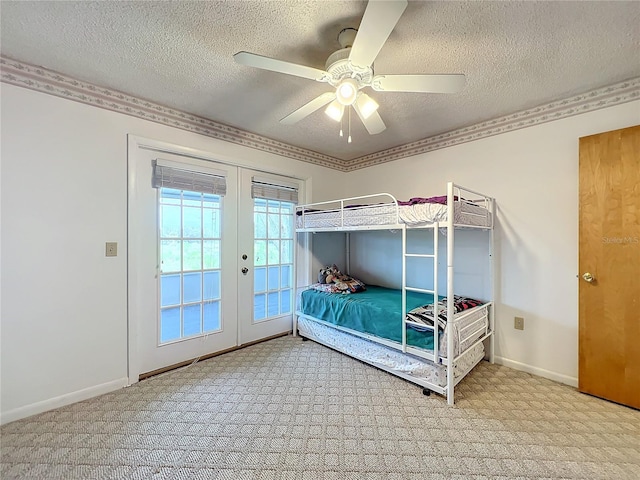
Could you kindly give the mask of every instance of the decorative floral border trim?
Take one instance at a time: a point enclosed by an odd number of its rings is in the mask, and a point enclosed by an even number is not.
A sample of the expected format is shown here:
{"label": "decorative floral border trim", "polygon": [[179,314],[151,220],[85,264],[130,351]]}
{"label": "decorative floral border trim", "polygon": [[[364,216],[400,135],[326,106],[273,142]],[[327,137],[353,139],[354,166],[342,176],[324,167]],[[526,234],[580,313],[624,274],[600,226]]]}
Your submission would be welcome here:
{"label": "decorative floral border trim", "polygon": [[0,55],[0,81],[7,83],[132,116],[278,155],[346,172],[352,171],[512,131],[640,99],[640,77],[598,89],[498,118],[350,160],[343,160],[265,137],[178,110],[173,109],[111,89],[99,87],[47,69],[28,64]]}
{"label": "decorative floral border trim", "polygon": [[528,127],[565,118],[576,115],[609,107],[640,99],[640,76],[629,80],[560,100],[477,124],[371,154],[354,159],[347,166],[346,171],[351,171],[416,155]]}
{"label": "decorative floral border trim", "polygon": [[284,143],[201,117],[167,107],[114,90],[93,85],[53,71],[14,60],[0,55],[0,81],[10,84],[49,94],[67,99],[185,130],[286,157],[340,170],[346,168],[345,161],[326,155]]}

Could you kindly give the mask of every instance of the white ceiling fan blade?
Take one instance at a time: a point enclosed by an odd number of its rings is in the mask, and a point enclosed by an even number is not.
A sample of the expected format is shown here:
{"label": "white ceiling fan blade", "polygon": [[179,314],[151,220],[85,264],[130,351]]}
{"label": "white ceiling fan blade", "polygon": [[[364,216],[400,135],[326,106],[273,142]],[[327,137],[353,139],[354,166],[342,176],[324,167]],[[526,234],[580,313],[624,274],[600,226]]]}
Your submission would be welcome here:
{"label": "white ceiling fan blade", "polygon": [[461,74],[444,74],[440,75],[377,75],[372,79],[371,87],[377,91],[408,92],[443,93],[455,93],[461,91],[465,84],[465,75]]}
{"label": "white ceiling fan blade", "polygon": [[409,3],[405,0],[391,1],[384,1],[370,0],[367,6],[350,53],[349,60],[353,66],[363,68],[370,67]]}
{"label": "white ceiling fan blade", "polygon": [[380,133],[386,129],[386,125],[385,125],[377,111],[375,111],[365,118],[358,101],[352,105],[360,118],[368,132],[372,135]]}
{"label": "white ceiling fan blade", "polygon": [[280,120],[280,123],[287,125],[291,125],[301,120],[325,105],[333,101],[336,97],[335,92],[327,92],[312,100],[287,116]]}
{"label": "white ceiling fan blade", "polygon": [[253,67],[272,71],[296,76],[318,81],[328,81],[329,75],[327,72],[311,67],[296,64],[267,57],[247,52],[242,51],[234,54],[234,59],[236,63]]}

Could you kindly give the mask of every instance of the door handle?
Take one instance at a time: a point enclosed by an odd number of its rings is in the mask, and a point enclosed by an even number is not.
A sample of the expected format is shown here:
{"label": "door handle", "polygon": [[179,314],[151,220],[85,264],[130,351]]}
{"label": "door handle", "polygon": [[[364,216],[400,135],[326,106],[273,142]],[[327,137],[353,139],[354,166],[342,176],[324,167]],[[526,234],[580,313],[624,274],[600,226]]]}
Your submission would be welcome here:
{"label": "door handle", "polygon": [[582,275],[583,280],[584,280],[589,283],[592,283],[595,279],[592,275],[591,273],[587,272]]}
{"label": "door handle", "polygon": [[241,271],[245,276],[248,272],[248,268],[247,267],[243,267],[241,270]]}

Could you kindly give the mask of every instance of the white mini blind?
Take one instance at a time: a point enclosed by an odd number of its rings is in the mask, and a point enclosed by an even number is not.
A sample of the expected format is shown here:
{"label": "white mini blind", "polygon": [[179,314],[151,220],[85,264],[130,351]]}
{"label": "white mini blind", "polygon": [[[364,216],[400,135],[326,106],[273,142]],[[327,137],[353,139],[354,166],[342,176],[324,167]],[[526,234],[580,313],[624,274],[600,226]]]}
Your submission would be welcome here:
{"label": "white mini blind", "polygon": [[267,183],[267,181],[260,181],[255,178],[252,181],[252,198],[257,198],[290,202],[296,204],[298,203],[298,190],[295,186],[281,185],[271,183]]}
{"label": "white mini blind", "polygon": [[153,188],[168,188],[220,195],[226,195],[226,179],[224,176],[170,166],[158,164],[158,162],[154,160],[153,165],[154,170],[153,175]]}

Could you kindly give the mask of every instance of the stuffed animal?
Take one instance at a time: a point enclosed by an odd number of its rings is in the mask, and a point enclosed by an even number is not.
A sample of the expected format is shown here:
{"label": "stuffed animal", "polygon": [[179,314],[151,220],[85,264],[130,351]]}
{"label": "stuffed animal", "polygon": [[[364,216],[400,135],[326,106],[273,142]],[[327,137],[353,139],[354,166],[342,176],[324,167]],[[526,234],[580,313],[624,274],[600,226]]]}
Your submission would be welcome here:
{"label": "stuffed animal", "polygon": [[328,290],[321,288],[322,291],[331,291],[331,293],[353,293],[364,290],[366,289],[364,283],[340,272],[337,266],[334,263],[334,265],[322,267],[319,271],[318,278],[318,282],[320,286],[327,285]]}
{"label": "stuffed animal", "polygon": [[339,278],[343,276],[336,265],[322,267],[319,272],[318,279],[318,283],[324,284],[328,284],[335,283]]}

